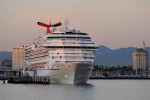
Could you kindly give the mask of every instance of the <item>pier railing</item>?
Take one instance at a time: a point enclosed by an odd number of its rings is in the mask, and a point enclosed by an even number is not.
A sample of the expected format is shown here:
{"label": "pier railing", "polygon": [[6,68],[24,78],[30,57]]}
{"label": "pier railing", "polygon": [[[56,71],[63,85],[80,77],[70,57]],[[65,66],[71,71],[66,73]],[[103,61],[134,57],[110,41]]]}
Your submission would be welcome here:
{"label": "pier railing", "polygon": [[4,79],[3,78],[7,79],[11,77],[16,77],[21,76],[21,69],[12,69],[12,67],[0,67],[0,79]]}

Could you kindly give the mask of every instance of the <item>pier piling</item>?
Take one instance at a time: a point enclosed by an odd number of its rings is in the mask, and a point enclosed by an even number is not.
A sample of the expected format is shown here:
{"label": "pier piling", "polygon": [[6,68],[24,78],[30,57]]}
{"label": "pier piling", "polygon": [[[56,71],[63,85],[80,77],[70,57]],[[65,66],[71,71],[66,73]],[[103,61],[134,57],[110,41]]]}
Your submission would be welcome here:
{"label": "pier piling", "polygon": [[5,78],[3,78],[3,84],[5,84]]}

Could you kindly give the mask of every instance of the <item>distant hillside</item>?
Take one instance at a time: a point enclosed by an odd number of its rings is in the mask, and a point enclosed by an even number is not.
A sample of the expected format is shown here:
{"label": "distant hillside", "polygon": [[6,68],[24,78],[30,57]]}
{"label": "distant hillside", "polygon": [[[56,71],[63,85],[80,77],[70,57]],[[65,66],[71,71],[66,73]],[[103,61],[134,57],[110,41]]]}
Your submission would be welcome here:
{"label": "distant hillside", "polygon": [[[115,65],[113,66],[122,65],[120,66],[125,65],[132,65],[132,54],[136,48],[132,47],[126,48],[122,48],[113,50],[105,46],[101,45],[100,47],[99,45],[99,49],[96,51],[96,55],[95,64],[102,65],[109,65],[107,66],[111,65],[109,66]],[[146,48],[146,49],[149,53],[149,59],[150,57],[150,47]]]}
{"label": "distant hillside", "polygon": [[12,59],[12,53],[10,52],[5,51],[1,51],[0,54],[0,59]]}

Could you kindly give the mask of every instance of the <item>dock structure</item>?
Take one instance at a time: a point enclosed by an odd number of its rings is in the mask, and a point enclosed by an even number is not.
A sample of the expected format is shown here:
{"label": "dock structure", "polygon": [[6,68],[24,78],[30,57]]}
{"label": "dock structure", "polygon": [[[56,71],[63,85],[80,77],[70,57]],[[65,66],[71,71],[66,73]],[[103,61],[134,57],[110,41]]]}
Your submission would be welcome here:
{"label": "dock structure", "polygon": [[0,67],[0,80],[4,80],[3,79],[7,80],[9,78],[13,77],[17,77],[21,76],[21,73],[22,69],[13,69],[10,67]]}
{"label": "dock structure", "polygon": [[4,85],[5,84],[5,80],[8,80],[8,83],[14,83],[18,84],[16,83],[21,84],[50,84],[50,80],[51,81],[49,76],[36,76],[32,77],[28,76],[23,76],[22,73],[22,69],[13,69],[10,67],[0,67],[0,80],[3,80]]}
{"label": "dock structure", "polygon": [[50,80],[51,81],[49,77],[48,76],[38,77],[40,76],[36,77],[13,77],[8,79],[8,83],[12,83],[21,84],[50,84]]}

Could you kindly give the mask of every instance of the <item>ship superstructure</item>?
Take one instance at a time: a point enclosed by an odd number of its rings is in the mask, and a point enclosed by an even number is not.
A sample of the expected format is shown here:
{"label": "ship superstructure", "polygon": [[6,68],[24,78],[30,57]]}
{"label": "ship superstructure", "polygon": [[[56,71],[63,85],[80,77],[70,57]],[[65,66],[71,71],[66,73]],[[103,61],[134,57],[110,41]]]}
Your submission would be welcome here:
{"label": "ship superstructure", "polygon": [[[61,23],[53,25],[56,26],[56,27],[62,25],[59,32],[55,28],[53,32],[49,31],[48,27],[52,26],[50,24],[47,28],[47,34],[35,40],[33,44],[25,48],[25,61],[27,66],[26,70],[26,74],[30,75],[31,76],[48,76],[51,78],[51,82],[54,83],[69,83],[78,84],[85,83],[87,82],[92,70],[95,56],[94,55],[95,50],[98,48],[91,40],[91,39],[87,33],[83,33],[74,29],[70,30],[68,27],[68,22],[63,22],[65,23]],[[43,26],[44,24],[40,25]]]}

